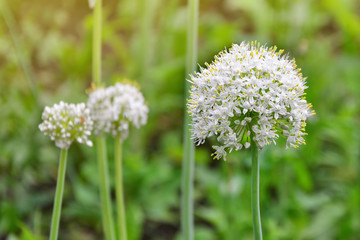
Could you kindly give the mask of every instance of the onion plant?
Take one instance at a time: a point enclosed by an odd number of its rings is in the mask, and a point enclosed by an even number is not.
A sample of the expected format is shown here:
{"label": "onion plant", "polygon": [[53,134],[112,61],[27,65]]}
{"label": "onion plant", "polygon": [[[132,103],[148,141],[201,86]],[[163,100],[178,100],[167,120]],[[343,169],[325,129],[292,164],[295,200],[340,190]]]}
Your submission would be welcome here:
{"label": "onion plant", "polygon": [[90,93],[88,104],[94,124],[94,131],[95,135],[101,136],[105,134],[111,134],[115,140],[115,182],[118,229],[118,239],[125,240],[127,239],[126,223],[124,198],[123,183],[122,158],[122,142],[128,137],[130,124],[138,128],[147,122],[148,109],[143,96],[139,90],[134,84],[124,83],[116,83],[115,85],[105,88],[100,88]]}
{"label": "onion plant", "polygon": [[232,150],[239,150],[243,148],[252,148],[252,189],[251,194],[254,238],[258,240],[262,239],[259,199],[259,163],[258,153],[264,146],[273,143],[275,144],[280,135],[286,138],[286,147],[292,147],[296,148],[300,145],[305,143],[303,136],[306,135],[305,128],[307,118],[315,114],[305,97],[306,80],[302,75],[294,60],[283,54],[283,50],[276,51],[276,47],[262,46],[256,42],[243,42],[239,45],[235,44],[228,50],[223,51],[218,54],[213,62],[192,75],[190,80],[192,84],[188,104],[188,110],[192,120],[192,137],[198,145],[204,143],[206,138],[214,136],[219,143],[212,147],[216,150],[213,154],[215,159],[225,159]]}
{"label": "onion plant", "polygon": [[62,203],[64,188],[67,157],[68,150],[73,141],[87,144],[88,146],[92,146],[92,142],[88,138],[91,133],[93,125],[93,121],[91,120],[89,111],[84,103],[76,104],[70,104],[61,102],[51,107],[45,107],[45,108],[42,114],[42,118],[43,122],[39,125],[40,130],[53,141],[55,141],[56,146],[61,149],[60,156],[55,197],[54,202],[51,224],[50,235],[49,240],[56,240],[58,237]]}
{"label": "onion plant", "polygon": [[[110,193],[108,163],[106,143],[104,136],[98,136],[96,140],[97,150],[97,155],[99,171],[100,181],[100,191],[102,207],[102,213],[103,225],[105,236],[107,240],[115,240],[115,231],[113,218],[112,213],[112,209]],[[92,59],[92,63],[93,85],[95,89],[101,87],[101,58],[102,22],[102,0],[89,0],[90,7],[94,7],[93,26],[93,40]]]}

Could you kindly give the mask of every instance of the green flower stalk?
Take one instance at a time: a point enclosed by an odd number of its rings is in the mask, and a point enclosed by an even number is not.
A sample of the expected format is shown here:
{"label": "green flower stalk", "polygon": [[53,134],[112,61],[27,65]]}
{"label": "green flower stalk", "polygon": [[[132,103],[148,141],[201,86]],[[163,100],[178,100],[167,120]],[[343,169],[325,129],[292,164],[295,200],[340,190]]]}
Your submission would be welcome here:
{"label": "green flower stalk", "polygon": [[136,86],[131,84],[117,83],[115,85],[104,89],[98,89],[91,93],[89,97],[88,104],[94,123],[94,130],[95,134],[100,136],[107,133],[112,135],[115,139],[115,170],[116,180],[115,184],[116,190],[116,198],[119,234],[118,238],[122,240],[126,240],[127,238],[124,197],[123,184],[122,159],[122,143],[128,136],[130,124],[138,128],[147,122],[148,109],[143,96]]}
{"label": "green flower stalk", "polygon": [[[190,137],[190,116],[185,113],[184,120],[184,131],[183,135],[184,139],[183,146],[182,173],[181,218],[181,223],[182,239],[188,240],[192,240],[194,237],[193,195],[193,193],[195,158],[195,150],[194,141]],[[194,71],[196,67],[197,51],[197,42],[199,2],[198,0],[188,0],[188,12],[187,39],[186,62],[186,73],[187,75]],[[185,89],[185,100],[189,97],[190,82],[186,82]]]}
{"label": "green flower stalk", "polygon": [[66,149],[62,149],[60,155],[59,167],[58,172],[58,177],[54,201],[53,212],[52,216],[50,234],[49,239],[51,240],[55,240],[58,238],[59,226],[61,211],[64,187],[65,177],[67,158],[67,153],[68,151]]}
{"label": "green flower stalk", "polygon": [[252,154],[252,173],[251,179],[252,177],[251,184],[251,199],[252,205],[251,203],[252,211],[253,225],[254,239],[257,240],[263,239],[262,238],[261,218],[260,211],[260,202],[259,198],[260,196],[259,191],[260,173],[259,175],[260,166],[258,154],[259,151],[254,142],[251,143],[253,143],[251,148]]}
{"label": "green flower stalk", "polygon": [[55,141],[56,146],[61,149],[55,197],[51,225],[49,240],[56,240],[58,236],[60,218],[64,187],[66,167],[68,149],[74,140],[75,141],[92,146],[92,142],[88,138],[91,133],[93,125],[93,121],[91,120],[89,112],[84,103],[78,104],[69,104],[62,102],[51,107],[45,107],[42,116],[43,121],[39,126],[40,130],[47,136],[49,136],[51,140]]}
{"label": "green flower stalk", "polygon": [[118,233],[118,239],[123,240],[127,240],[126,218],[124,199],[123,182],[122,160],[122,144],[121,135],[117,135],[115,138],[115,165],[116,187],[116,197],[117,215],[119,232]]}
{"label": "green flower stalk", "polygon": [[93,82],[95,86],[99,87],[101,83],[101,55],[102,51],[101,47],[102,33],[102,0],[89,0],[90,7],[95,7],[94,9],[93,24],[93,43],[92,56],[93,54],[92,62],[92,66]]}
{"label": "green flower stalk", "polygon": [[[114,222],[112,214],[112,209],[110,193],[109,176],[108,163],[105,138],[102,136],[98,136],[96,140],[97,144],[97,155],[99,171],[100,183],[100,191],[102,207],[102,216],[104,233],[107,240],[115,240],[115,233]],[[93,31],[92,67],[93,81],[93,87],[96,88],[101,86],[101,58],[102,20],[102,0],[89,0],[89,7],[94,8]]]}
{"label": "green flower stalk", "polygon": [[259,202],[259,166],[258,153],[264,146],[272,143],[276,144],[276,140],[280,135],[286,138],[286,147],[297,147],[305,142],[304,137],[305,133],[306,119],[315,114],[305,97],[306,81],[297,67],[294,59],[290,60],[287,55],[283,55],[283,49],[277,52],[275,47],[262,46],[256,43],[249,43],[243,42],[239,45],[235,44],[228,51],[224,51],[217,55],[212,63],[207,65],[198,72],[191,76],[192,86],[188,103],[188,111],[192,118],[192,137],[198,145],[204,143],[206,138],[214,136],[220,144],[213,146],[215,150],[214,158],[226,160],[226,156],[233,150],[237,150],[252,147],[252,206],[255,240],[262,239]]}
{"label": "green flower stalk", "polygon": [[97,157],[99,170],[100,186],[100,192],[102,208],[102,212],[103,226],[105,235],[105,239],[111,240],[115,240],[115,227],[112,213],[113,213],[110,193],[109,174],[108,165],[108,161],[106,147],[106,141],[103,136],[99,136],[96,138],[97,150]]}

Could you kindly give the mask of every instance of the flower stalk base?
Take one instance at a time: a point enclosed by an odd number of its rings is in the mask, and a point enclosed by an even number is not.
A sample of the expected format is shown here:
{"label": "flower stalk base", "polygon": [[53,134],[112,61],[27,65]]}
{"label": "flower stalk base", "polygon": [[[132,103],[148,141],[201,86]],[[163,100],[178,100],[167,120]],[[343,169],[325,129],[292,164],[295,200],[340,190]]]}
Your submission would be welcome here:
{"label": "flower stalk base", "polygon": [[56,240],[58,236],[59,225],[60,219],[62,202],[63,196],[65,177],[66,168],[67,156],[67,149],[61,149],[59,165],[58,172],[56,190],[54,202],[52,218],[51,223],[51,227],[49,240]]}
{"label": "flower stalk base", "polygon": [[252,156],[252,179],[251,192],[252,212],[253,224],[254,240],[262,240],[261,218],[260,215],[259,193],[259,171],[260,165],[258,155],[258,151],[259,151],[257,146],[256,143],[252,142],[251,146]]}
{"label": "flower stalk base", "polygon": [[115,138],[115,169],[116,181],[115,186],[116,184],[116,196],[117,212],[118,222],[119,240],[127,240],[126,220],[124,198],[123,183],[122,162],[122,142],[121,137],[122,136],[118,135]]}
{"label": "flower stalk base", "polygon": [[102,208],[103,228],[104,226],[105,236],[107,240],[115,240],[115,232],[113,219],[112,215],[112,211],[110,193],[109,181],[108,166],[108,162],[106,152],[106,145],[104,137],[97,137],[97,154],[99,171],[100,183],[100,189]]}

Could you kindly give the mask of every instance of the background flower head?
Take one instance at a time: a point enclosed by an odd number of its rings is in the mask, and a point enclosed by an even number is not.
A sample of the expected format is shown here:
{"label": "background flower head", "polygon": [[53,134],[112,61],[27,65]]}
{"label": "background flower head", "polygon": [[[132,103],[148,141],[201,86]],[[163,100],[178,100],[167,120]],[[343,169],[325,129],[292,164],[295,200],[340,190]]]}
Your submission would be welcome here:
{"label": "background flower head", "polygon": [[94,91],[89,95],[88,106],[90,110],[92,119],[94,120],[94,130],[96,135],[101,135],[104,133],[109,133],[114,136],[121,134],[123,140],[128,136],[129,126],[131,124],[138,128],[147,123],[148,108],[145,102],[145,100],[142,94],[137,87],[131,84],[117,83],[115,85],[107,88],[101,88]]}
{"label": "background flower head", "polygon": [[46,106],[42,114],[42,118],[43,122],[39,125],[39,129],[45,134],[43,135],[49,136],[51,140],[55,141],[56,146],[63,149],[68,149],[73,141],[75,140],[80,143],[84,143],[88,145],[88,146],[92,146],[92,142],[88,138],[91,134],[93,123],[91,119],[89,110],[84,103],[76,104],[70,104],[62,102],[51,107]]}
{"label": "background flower head", "polygon": [[202,144],[206,138],[215,135],[221,144],[217,146],[213,146],[216,151],[214,157],[218,159],[222,157],[226,160],[226,155],[234,149],[238,150],[243,147],[248,148],[253,140],[260,149],[271,143],[277,144],[275,140],[281,135],[287,138],[287,147],[295,147],[306,142],[303,137],[305,134],[305,120],[315,112],[311,110],[311,105],[306,102],[304,90],[307,88],[305,79],[296,65],[294,59],[289,59],[287,55],[283,55],[283,49],[277,52],[275,47],[268,47],[255,43],[243,42],[239,45],[235,44],[227,51],[220,52],[215,58],[214,63],[206,64],[207,68],[201,68],[200,71],[191,76],[192,87],[190,91],[190,98],[188,102],[188,111],[192,118],[192,125],[193,137],[198,144]]}

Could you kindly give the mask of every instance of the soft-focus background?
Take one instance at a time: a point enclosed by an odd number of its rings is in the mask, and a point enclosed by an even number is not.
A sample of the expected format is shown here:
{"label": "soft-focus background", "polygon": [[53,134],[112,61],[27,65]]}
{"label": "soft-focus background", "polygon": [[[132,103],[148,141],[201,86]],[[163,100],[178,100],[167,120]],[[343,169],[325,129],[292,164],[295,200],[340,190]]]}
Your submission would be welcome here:
{"label": "soft-focus background", "polygon": [[[221,50],[244,40],[255,40],[282,48],[296,60],[304,75],[308,77],[307,99],[314,105],[317,115],[308,121],[306,145],[296,149],[285,150],[284,142],[265,148],[261,153],[261,208],[264,237],[268,240],[288,239],[347,240],[360,240],[360,0],[200,0],[198,64],[202,66]],[[91,72],[92,13],[86,0],[77,1],[69,0],[56,1],[42,0],[1,0],[0,33],[0,240],[30,240],[47,239],[57,174],[59,151],[49,139],[41,134],[38,128],[43,107],[60,101],[79,102],[87,100],[86,89],[90,86]],[[181,161],[182,157],[182,133],[185,72],[186,0],[105,0],[103,35],[103,80],[108,85],[125,76],[138,81],[149,104],[150,112],[148,124],[139,130],[134,129],[126,144],[124,155],[124,176],[128,230],[130,239],[179,239]],[[250,176],[251,162],[247,150],[231,154],[226,162],[213,160],[210,156],[212,140],[197,148],[195,180],[195,234],[197,240],[223,240],[252,239],[252,224],[250,200]],[[95,149],[75,144],[70,148],[59,239],[102,239],[97,163],[95,157]],[[111,170],[113,175],[113,139],[107,138]]]}

